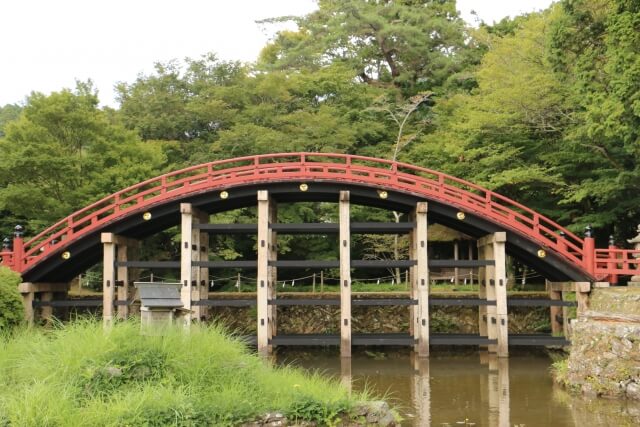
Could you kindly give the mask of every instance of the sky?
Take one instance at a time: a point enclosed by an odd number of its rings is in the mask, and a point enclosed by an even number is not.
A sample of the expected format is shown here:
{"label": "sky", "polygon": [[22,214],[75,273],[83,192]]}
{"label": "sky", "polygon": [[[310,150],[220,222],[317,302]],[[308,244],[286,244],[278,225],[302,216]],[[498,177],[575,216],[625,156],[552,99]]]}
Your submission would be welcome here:
{"label": "sky", "polygon": [[[172,59],[197,58],[208,52],[215,52],[220,59],[230,60],[253,61],[277,28],[256,24],[256,20],[278,16],[307,14],[317,7],[313,0],[54,0],[0,0],[0,105],[23,102],[31,91],[47,93],[76,86],[74,81],[92,79],[99,92],[102,105],[117,106],[113,87],[118,82],[133,82],[139,74],[153,72],[153,63]],[[552,0],[458,0],[457,4],[463,18],[473,25],[478,18],[486,22],[498,21],[504,17],[546,8]],[[477,17],[471,14],[471,9],[477,13]]]}

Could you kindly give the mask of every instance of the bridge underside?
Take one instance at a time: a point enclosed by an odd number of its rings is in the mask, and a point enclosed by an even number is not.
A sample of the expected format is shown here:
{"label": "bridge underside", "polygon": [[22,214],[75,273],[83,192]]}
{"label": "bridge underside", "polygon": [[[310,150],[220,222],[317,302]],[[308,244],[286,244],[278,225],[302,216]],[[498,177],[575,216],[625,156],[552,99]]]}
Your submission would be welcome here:
{"label": "bridge underside", "polygon": [[[258,190],[268,190],[275,201],[282,203],[312,201],[337,202],[340,191],[350,191],[352,203],[408,213],[415,207],[417,202],[426,200],[424,196],[402,191],[388,191],[386,199],[380,198],[379,189],[369,185],[335,181],[309,182],[307,191],[300,191],[300,181],[285,182],[264,182],[224,188],[230,195],[224,200],[219,197],[220,187],[188,196],[165,201],[155,206],[144,208],[152,214],[151,220],[143,220],[142,211],[132,211],[122,219],[86,235],[64,249],[72,254],[73,263],[63,259],[60,253],[54,253],[33,268],[23,273],[23,281],[28,282],[66,282],[102,260],[101,233],[108,232],[137,239],[145,238],[180,223],[180,203],[189,203],[200,210],[210,214],[256,205],[256,194]],[[500,231],[507,231],[507,253],[537,271],[550,281],[590,281],[585,272],[563,257],[548,250],[544,258],[538,257],[539,244],[526,236],[512,230],[506,229],[480,216],[467,212],[463,221],[457,218],[458,208],[427,198],[429,205],[429,223],[438,223],[476,238]]]}

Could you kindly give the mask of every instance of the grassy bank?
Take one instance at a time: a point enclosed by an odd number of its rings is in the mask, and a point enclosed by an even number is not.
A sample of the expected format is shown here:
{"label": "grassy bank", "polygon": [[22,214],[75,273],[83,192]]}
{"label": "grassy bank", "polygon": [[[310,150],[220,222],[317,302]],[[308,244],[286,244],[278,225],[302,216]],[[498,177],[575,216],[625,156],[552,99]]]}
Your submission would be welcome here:
{"label": "grassy bank", "polygon": [[344,389],[318,375],[310,376],[292,368],[272,368],[256,356],[250,354],[242,343],[229,339],[218,327],[194,327],[188,335],[177,329],[169,330],[165,336],[141,336],[137,322],[120,323],[106,333],[97,322],[81,321],[50,331],[34,329],[21,331],[0,341],[0,426],[110,426],[114,425],[145,426],[178,425],[183,426],[234,425],[275,410],[282,411],[291,419],[315,420],[325,424],[351,408],[361,396],[349,396]]}

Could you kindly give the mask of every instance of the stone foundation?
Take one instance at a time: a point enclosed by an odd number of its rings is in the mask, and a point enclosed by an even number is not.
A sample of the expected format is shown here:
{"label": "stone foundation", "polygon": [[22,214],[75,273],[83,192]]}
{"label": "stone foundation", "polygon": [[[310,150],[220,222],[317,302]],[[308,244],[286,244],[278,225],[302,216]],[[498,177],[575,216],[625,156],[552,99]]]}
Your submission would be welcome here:
{"label": "stone foundation", "polygon": [[570,356],[559,376],[560,381],[573,391],[579,391],[586,395],[640,400],[640,288],[622,288],[594,289],[590,299],[589,310],[574,323]]}

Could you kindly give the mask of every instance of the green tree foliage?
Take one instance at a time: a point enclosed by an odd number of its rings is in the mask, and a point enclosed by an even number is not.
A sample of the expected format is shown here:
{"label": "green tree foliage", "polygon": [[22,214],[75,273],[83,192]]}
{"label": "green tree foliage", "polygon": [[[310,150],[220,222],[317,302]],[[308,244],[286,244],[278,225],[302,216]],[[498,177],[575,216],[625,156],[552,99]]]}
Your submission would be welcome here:
{"label": "green tree foliage", "polygon": [[4,129],[7,124],[8,123],[18,118],[22,110],[21,106],[14,104],[8,104],[0,108],[0,139],[5,135]]}
{"label": "green tree foliage", "polygon": [[21,281],[20,275],[5,267],[0,267],[0,332],[8,330],[21,324],[24,318],[24,311],[22,301],[18,290],[18,286]]}
{"label": "green tree foliage", "polygon": [[[273,43],[265,48],[261,56],[262,65],[270,69],[288,69],[315,70],[320,69],[330,63],[346,64],[361,81],[370,84],[397,87],[410,96],[421,90],[431,90],[440,86],[463,66],[466,56],[462,53],[466,50],[463,21],[459,18],[454,1],[401,0],[403,1],[319,0],[319,10],[295,21],[300,29],[296,32],[281,32]],[[285,17],[274,21],[290,19]]]}
{"label": "green tree foliage", "polygon": [[640,217],[637,199],[640,172],[638,166],[640,155],[640,2],[624,0],[566,0],[561,3],[563,13],[554,24],[550,47],[551,60],[562,82],[570,91],[570,101],[573,107],[570,124],[564,138],[566,147],[561,156],[563,174],[570,178],[565,196],[567,202],[583,206],[583,222],[590,222],[600,227],[626,236]]}
{"label": "green tree foliage", "polygon": [[0,151],[4,154],[0,158],[0,209],[17,222],[27,221],[29,230],[36,230],[102,197],[127,186],[156,175],[163,168],[164,158],[158,147],[141,142],[133,132],[128,131],[121,125],[112,121],[106,113],[98,108],[98,99],[90,84],[79,83],[75,91],[65,90],[47,96],[34,92],[29,98],[19,118],[6,126],[6,135],[0,142]]}

